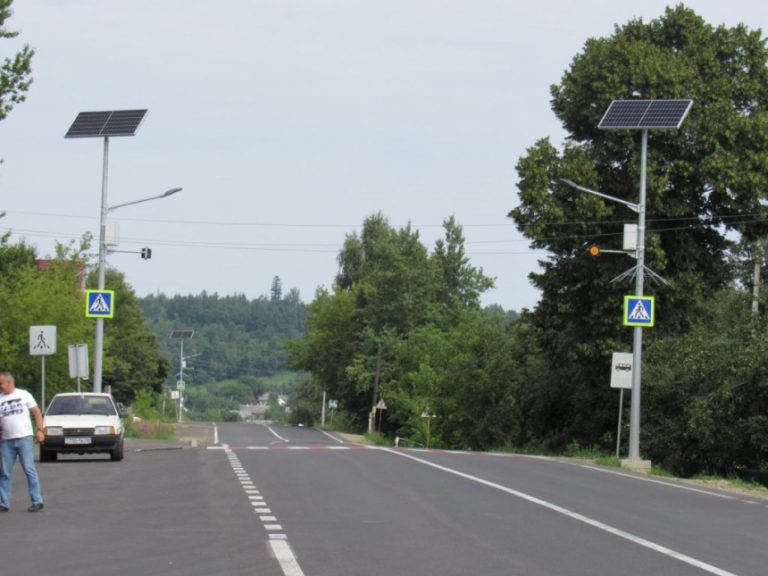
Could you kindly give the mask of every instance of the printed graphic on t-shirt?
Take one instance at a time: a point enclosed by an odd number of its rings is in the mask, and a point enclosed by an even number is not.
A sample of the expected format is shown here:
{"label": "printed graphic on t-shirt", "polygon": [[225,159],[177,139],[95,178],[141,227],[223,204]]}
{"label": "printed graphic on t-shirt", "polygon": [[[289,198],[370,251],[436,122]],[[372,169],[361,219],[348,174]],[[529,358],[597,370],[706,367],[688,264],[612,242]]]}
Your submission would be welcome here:
{"label": "printed graphic on t-shirt", "polygon": [[8,417],[18,415],[24,415],[25,409],[21,398],[14,398],[6,401],[0,401],[0,418]]}

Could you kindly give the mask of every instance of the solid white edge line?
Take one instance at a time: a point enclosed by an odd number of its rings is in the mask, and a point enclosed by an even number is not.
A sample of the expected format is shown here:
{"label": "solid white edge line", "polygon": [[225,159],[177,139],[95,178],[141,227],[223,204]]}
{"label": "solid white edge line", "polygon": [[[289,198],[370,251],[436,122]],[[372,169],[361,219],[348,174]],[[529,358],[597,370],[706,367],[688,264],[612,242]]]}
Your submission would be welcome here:
{"label": "solid white edge line", "polygon": [[290,546],[286,540],[280,539],[270,539],[269,544],[275,557],[278,561],[285,576],[305,576]]}
{"label": "solid white edge line", "polygon": [[271,426],[267,425],[266,424],[267,429],[276,437],[280,440],[287,443],[291,441],[279,435]]}
{"label": "solid white edge line", "polygon": [[417,462],[425,465],[517,497],[524,500],[601,530],[649,549],[693,566],[717,576],[737,576],[737,575],[715,566],[704,562],[638,536],[544,500],[481,478],[422,459],[406,453],[385,448],[382,450]]}
{"label": "solid white edge line", "polygon": [[735,500],[739,498],[732,496],[711,491],[677,484],[657,479],[644,477],[612,470],[605,469],[594,466],[583,464],[578,464],[579,467],[640,481],[644,482],[657,484],[682,490],[698,493],[729,500]]}
{"label": "solid white edge line", "polygon": [[335,441],[340,444],[343,444],[343,440],[340,439],[323,430],[318,430],[322,433]]}

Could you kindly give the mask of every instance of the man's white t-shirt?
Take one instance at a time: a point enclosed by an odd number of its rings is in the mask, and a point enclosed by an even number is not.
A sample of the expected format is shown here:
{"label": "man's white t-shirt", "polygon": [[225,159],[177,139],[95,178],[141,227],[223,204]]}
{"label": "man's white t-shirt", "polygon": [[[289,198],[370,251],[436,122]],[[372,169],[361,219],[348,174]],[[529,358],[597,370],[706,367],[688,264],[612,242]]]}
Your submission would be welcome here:
{"label": "man's white t-shirt", "polygon": [[33,435],[33,430],[30,415],[30,409],[38,405],[32,395],[25,390],[16,388],[11,394],[0,394],[0,428],[2,432],[1,438],[4,440],[21,438]]}

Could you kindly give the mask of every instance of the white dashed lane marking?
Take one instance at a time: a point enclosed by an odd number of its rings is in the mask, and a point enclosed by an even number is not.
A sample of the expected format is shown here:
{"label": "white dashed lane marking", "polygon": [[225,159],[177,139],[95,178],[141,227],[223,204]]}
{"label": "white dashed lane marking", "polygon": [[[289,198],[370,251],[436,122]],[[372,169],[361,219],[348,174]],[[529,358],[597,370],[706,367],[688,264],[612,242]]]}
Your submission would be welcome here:
{"label": "white dashed lane marking", "polygon": [[305,576],[289,544],[281,524],[277,523],[277,518],[267,506],[264,498],[254,484],[247,472],[241,464],[237,455],[228,445],[215,448],[224,450],[232,468],[243,489],[245,494],[255,513],[259,514],[259,520],[267,533],[269,545],[285,576]]}

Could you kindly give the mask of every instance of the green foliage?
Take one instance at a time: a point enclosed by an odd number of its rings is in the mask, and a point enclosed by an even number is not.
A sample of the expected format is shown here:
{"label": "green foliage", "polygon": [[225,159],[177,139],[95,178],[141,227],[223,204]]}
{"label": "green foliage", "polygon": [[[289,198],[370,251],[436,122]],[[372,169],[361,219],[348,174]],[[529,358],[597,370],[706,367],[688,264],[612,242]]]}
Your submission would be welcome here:
{"label": "green foliage", "polygon": [[[18,383],[40,397],[41,365],[39,358],[30,356],[28,344],[29,327],[35,325],[53,325],[57,327],[57,353],[46,358],[46,397],[50,398],[56,393],[76,390],[76,382],[69,378],[67,348],[68,344],[93,342],[95,324],[84,316],[84,280],[90,237],[86,235],[79,244],[57,245],[56,258],[37,262],[35,251],[24,243],[11,244],[7,235],[0,243],[0,308],[5,312],[0,327],[0,365],[14,373]],[[106,322],[103,383],[111,386],[117,400],[129,403],[137,391],[148,388],[158,390],[169,367],[158,355],[154,340],[143,324],[143,319],[132,290],[117,272],[109,272],[106,287],[116,290],[117,302],[115,317]],[[93,354],[92,344],[88,350]]]}
{"label": "green foliage", "polygon": [[39,384],[41,380],[41,359],[29,355],[29,327],[35,325],[57,325],[57,354],[46,357],[46,394],[48,398],[59,392],[72,390],[76,384],[69,379],[66,343],[86,342],[92,339],[92,324],[85,319],[83,313],[83,294],[81,290],[82,264],[75,260],[53,260],[45,271],[38,268],[33,250],[24,244],[10,245],[6,240],[0,247],[0,270],[4,271],[0,279],[0,307],[3,311],[3,321],[0,325],[0,365],[14,373],[19,386],[28,389],[39,398]]}
{"label": "green foliage", "polygon": [[[479,340],[490,347],[510,323],[503,311],[483,312],[479,305],[479,295],[493,284],[480,270],[472,267],[464,254],[462,230],[451,217],[445,221],[445,236],[430,255],[410,226],[399,230],[391,227],[381,214],[366,218],[361,234],[348,235],[339,256],[340,270],[332,291],[320,289],[309,307],[308,332],[305,340],[293,342],[290,349],[293,366],[312,372],[312,380],[297,390],[293,406],[293,419],[307,423],[318,420],[322,391],[339,401],[341,410],[355,418],[357,431],[365,428],[372,405],[377,353],[381,349],[380,392],[389,409],[379,416],[384,433],[422,441],[426,432],[421,413],[428,408],[441,412],[441,419],[436,419],[432,436],[435,442],[487,445],[496,430],[484,426],[491,418],[472,424],[472,416],[453,416],[457,395],[466,396],[471,409],[475,408],[477,378],[486,360],[477,360],[466,347]],[[502,397],[509,382],[506,378],[493,382],[494,374],[488,376],[489,395]],[[485,405],[471,414],[486,413]],[[456,427],[454,419],[465,425]]]}
{"label": "green foliage", "polygon": [[[729,286],[734,272],[729,256],[732,234],[737,233],[747,240],[766,235],[766,193],[768,189],[768,66],[768,47],[760,32],[741,25],[731,28],[710,26],[688,8],[679,5],[652,22],[635,20],[617,28],[611,37],[589,40],[552,91],[552,108],[570,135],[564,148],[558,151],[547,139],[536,142],[518,162],[520,205],[509,213],[534,248],[547,250],[551,255],[530,278],[542,292],[541,301],[527,319],[548,366],[540,375],[537,402],[542,409],[533,434],[552,450],[562,449],[570,442],[608,447],[605,434],[615,418],[614,399],[606,384],[611,351],[630,348],[631,332],[620,325],[621,296],[632,289],[609,281],[632,264],[628,259],[607,256],[597,259],[587,256],[585,246],[595,241],[607,248],[620,248],[623,222],[636,219],[625,207],[576,191],[561,182],[562,177],[636,203],[640,164],[638,131],[601,131],[596,126],[611,101],[638,93],[644,98],[692,98],[695,104],[680,130],[649,132],[647,207],[649,218],[646,263],[673,283],[668,287],[652,287],[663,312],[648,341],[676,333],[683,340],[705,295]],[[699,419],[687,421],[699,436],[709,426],[705,404],[695,407]],[[661,434],[649,449],[654,454],[662,454]],[[684,394],[669,393],[668,402],[684,402]],[[710,454],[721,466],[729,458]],[[714,397],[704,403],[714,410]],[[728,406],[729,396],[717,399]]]}
{"label": "green foliage", "polygon": [[193,339],[185,343],[185,354],[196,354],[189,363],[192,370],[186,375],[193,385],[231,379],[239,379],[247,376],[264,377],[286,370],[285,340],[300,337],[304,334],[305,307],[293,289],[284,299],[277,301],[264,298],[249,300],[244,295],[226,296],[222,297],[204,292],[198,295],[179,296],[151,295],[140,299],[139,303],[164,354],[178,368],[179,343],[168,338],[173,329],[191,329],[195,331]]}
{"label": "green foliage", "polygon": [[164,357],[175,368],[169,371],[165,383],[167,388],[174,389],[179,362],[179,342],[168,338],[174,329],[194,329],[194,338],[185,342],[184,353],[188,359],[184,377],[186,383],[185,402],[193,418],[221,421],[239,417],[235,414],[240,404],[253,403],[258,396],[267,392],[289,393],[298,378],[297,373],[288,370],[286,344],[288,340],[301,338],[305,330],[304,324],[307,312],[295,288],[283,296],[280,279],[276,276],[272,282],[271,297],[249,300],[244,295],[224,296],[204,292],[198,295],[179,296],[151,295],[139,300],[139,304],[149,320],[149,326],[161,349]]}
{"label": "green foliage", "polygon": [[105,323],[105,344],[103,386],[109,385],[115,398],[129,404],[138,392],[144,389],[160,392],[162,385],[170,371],[170,362],[158,354],[157,340],[148,327],[136,296],[122,274],[113,270],[108,270],[105,284],[107,288],[115,291],[115,316]]}
{"label": "green foliage", "polygon": [[[11,57],[4,58],[0,67],[0,120],[4,119],[16,104],[23,102],[27,91],[32,81],[31,70],[31,61],[35,51],[26,44],[21,50]],[[0,39],[15,38],[19,33],[6,28],[6,21],[13,15],[12,6],[13,0],[0,0]]]}
{"label": "green foliage", "polygon": [[644,378],[646,411],[644,442],[649,455],[662,466],[679,475],[687,476],[699,472],[732,475],[740,467],[757,469],[768,464],[768,326],[764,318],[757,320],[751,316],[748,295],[734,290],[726,290],[698,303],[690,330],[665,336],[652,342],[646,353],[648,364]]}

